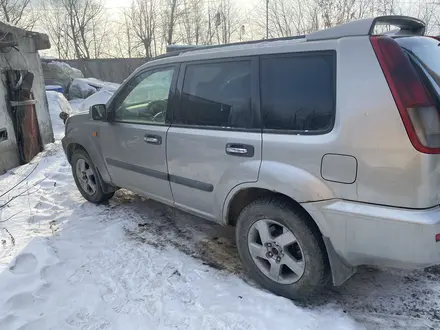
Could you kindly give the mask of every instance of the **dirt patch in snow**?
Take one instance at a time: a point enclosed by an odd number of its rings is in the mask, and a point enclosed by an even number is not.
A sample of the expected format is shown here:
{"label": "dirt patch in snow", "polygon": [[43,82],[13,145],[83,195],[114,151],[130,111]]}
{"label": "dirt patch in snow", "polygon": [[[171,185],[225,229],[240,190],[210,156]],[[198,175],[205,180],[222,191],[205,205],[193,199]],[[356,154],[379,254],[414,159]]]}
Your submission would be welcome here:
{"label": "dirt patch in snow", "polygon": [[135,217],[135,225],[129,228],[125,228],[127,236],[142,243],[148,244],[161,249],[172,247],[194,258],[201,260],[204,264],[213,268],[235,274],[245,278],[241,264],[235,244],[234,228],[224,227],[190,215],[180,211],[153,201],[141,198],[127,191],[120,191],[115,198],[115,201],[123,205],[130,204],[127,213],[136,212]]}

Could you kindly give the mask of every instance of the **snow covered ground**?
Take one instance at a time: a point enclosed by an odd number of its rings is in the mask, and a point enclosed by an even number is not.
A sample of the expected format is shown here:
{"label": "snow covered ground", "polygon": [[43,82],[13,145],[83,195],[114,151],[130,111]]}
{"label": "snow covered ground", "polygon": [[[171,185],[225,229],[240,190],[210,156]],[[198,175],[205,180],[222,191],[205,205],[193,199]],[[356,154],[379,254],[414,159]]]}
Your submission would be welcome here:
{"label": "snow covered ground", "polygon": [[439,286],[440,268],[409,272],[362,268],[358,274],[342,287],[328,289],[321,296],[305,304],[300,305],[262,290],[243,274],[235,247],[233,229],[221,227],[122,190],[106,205],[95,206],[84,201],[74,185],[69,164],[65,158],[59,141],[64,129],[58,114],[65,101],[52,95],[49,99],[57,141],[49,146],[29,164],[8,172],[0,178],[0,329],[235,329],[421,329],[440,329]]}

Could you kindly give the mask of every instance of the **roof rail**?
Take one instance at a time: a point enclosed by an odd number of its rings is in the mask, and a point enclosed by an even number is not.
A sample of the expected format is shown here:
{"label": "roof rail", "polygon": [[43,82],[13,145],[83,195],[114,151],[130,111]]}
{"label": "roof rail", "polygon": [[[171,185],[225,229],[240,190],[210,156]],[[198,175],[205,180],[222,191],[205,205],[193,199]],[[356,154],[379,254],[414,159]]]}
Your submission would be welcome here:
{"label": "roof rail", "polygon": [[424,35],[426,24],[422,21],[413,17],[393,15],[394,16],[383,16],[352,21],[344,24],[339,25],[323,30],[311,33],[306,36],[306,40],[311,41],[331,39],[336,39],[349,36],[365,36],[374,34],[374,30],[377,25],[391,25],[400,28],[399,34],[414,35]]}
{"label": "roof rail", "polygon": [[203,46],[197,45],[183,45],[171,44],[173,45],[168,45],[166,48],[166,53],[172,53],[170,52],[180,51],[197,48],[202,47]]}
{"label": "roof rail", "polygon": [[307,36],[303,35],[299,35],[297,36],[293,36],[276,38],[255,40],[240,42],[226,44],[208,45],[210,46],[198,45],[190,45],[186,46],[182,45],[175,45],[167,46],[167,53],[157,56],[152,59],[153,60],[170,57],[177,56],[181,54],[189,52],[209,49],[222,48],[233,46],[245,45],[263,43],[268,42],[283,41],[299,39],[303,39]]}

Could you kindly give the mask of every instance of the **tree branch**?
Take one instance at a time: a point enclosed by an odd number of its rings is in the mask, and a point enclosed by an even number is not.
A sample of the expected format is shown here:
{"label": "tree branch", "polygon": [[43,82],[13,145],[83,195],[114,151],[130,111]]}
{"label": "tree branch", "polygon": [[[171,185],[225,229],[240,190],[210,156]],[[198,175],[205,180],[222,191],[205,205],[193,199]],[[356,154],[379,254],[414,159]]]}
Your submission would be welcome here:
{"label": "tree branch", "polygon": [[0,195],[0,199],[2,197],[14,189],[22,183],[29,178],[29,177],[35,170],[38,166],[39,164],[37,163],[33,168],[24,178],[11,188],[9,189],[5,192]]}

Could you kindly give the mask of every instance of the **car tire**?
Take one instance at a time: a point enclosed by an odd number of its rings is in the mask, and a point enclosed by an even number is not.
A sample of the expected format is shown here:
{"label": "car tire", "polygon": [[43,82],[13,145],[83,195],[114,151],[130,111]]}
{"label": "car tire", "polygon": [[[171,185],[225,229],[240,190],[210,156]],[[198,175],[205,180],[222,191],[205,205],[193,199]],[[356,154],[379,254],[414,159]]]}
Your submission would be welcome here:
{"label": "car tire", "polygon": [[80,192],[85,199],[92,203],[99,204],[107,201],[114,196],[114,192],[106,193],[103,192],[102,185],[96,167],[87,153],[84,150],[78,149],[74,151],[71,160],[73,176],[77,187]]}
{"label": "car tire", "polygon": [[262,198],[253,202],[244,208],[237,220],[236,238],[239,254],[246,272],[251,277],[260,285],[278,295],[291,299],[297,299],[308,298],[321,289],[329,282],[330,269],[325,247],[320,233],[309,221],[313,221],[304,210],[297,208],[288,201],[281,198]]}

